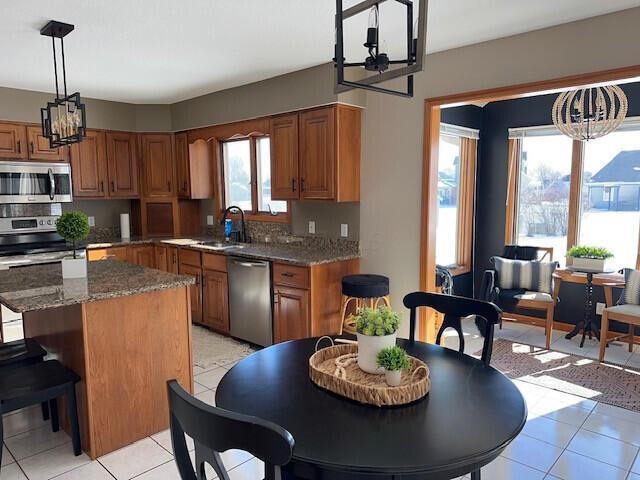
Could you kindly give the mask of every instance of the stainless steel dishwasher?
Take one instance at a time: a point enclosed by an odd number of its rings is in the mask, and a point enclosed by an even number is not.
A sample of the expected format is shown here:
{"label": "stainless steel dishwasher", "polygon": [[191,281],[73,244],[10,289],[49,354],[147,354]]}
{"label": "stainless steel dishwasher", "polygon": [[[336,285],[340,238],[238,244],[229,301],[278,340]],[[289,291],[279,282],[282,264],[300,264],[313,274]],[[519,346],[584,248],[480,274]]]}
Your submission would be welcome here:
{"label": "stainless steel dishwasher", "polygon": [[270,263],[266,261],[251,260],[246,258],[231,256],[227,258],[229,293],[230,327],[231,336],[261,346],[267,346],[273,344],[272,323],[272,308]]}

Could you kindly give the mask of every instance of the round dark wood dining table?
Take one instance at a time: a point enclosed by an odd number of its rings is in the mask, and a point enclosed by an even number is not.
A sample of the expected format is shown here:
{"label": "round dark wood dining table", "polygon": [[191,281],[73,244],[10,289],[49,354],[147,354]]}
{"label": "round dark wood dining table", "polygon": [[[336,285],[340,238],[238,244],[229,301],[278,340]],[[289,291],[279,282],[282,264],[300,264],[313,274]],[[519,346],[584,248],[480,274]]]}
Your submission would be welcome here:
{"label": "round dark wood dining table", "polygon": [[493,461],[520,432],[527,418],[527,408],[523,397],[515,385],[497,370],[472,357],[437,345],[398,339],[398,344],[410,354],[425,361],[430,368],[431,390],[423,399],[408,405],[382,408],[358,403],[329,392],[315,385],[309,378],[308,358],[315,352],[316,338],[281,343],[261,350],[240,361],[223,377],[216,391],[216,406],[266,419],[280,425],[293,435],[295,442],[292,461],[283,469],[301,479],[449,479],[467,474]]}

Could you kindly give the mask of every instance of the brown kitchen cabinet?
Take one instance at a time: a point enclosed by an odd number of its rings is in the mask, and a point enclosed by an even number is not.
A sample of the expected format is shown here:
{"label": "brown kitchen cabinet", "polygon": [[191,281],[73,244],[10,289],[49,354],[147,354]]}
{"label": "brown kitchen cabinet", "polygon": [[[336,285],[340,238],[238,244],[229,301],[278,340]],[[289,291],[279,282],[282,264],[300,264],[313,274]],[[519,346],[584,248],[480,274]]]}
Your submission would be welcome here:
{"label": "brown kitchen cabinet", "polygon": [[179,198],[196,199],[205,199],[214,197],[214,162],[210,143],[203,139],[198,139],[188,144],[187,133],[180,133],[175,135],[175,151],[177,190]]}
{"label": "brown kitchen cabinet", "polygon": [[109,197],[114,198],[135,198],[139,196],[138,162],[137,157],[137,145],[136,134],[123,132],[106,132],[106,156],[108,181]]}
{"label": "brown kitchen cabinet", "polygon": [[78,197],[103,198],[109,196],[105,186],[107,181],[106,156],[106,137],[104,132],[88,130],[82,142],[73,144],[70,148],[70,156],[72,172],[73,190],[73,196]]}
{"label": "brown kitchen cabinet", "polygon": [[42,135],[42,130],[41,126],[27,126],[27,134],[29,154],[29,160],[38,161],[61,162],[66,162],[68,159],[66,147],[52,148],[51,149],[49,140]]}
{"label": "brown kitchen cabinet", "polygon": [[24,125],[8,123],[0,123],[0,158],[7,159],[18,159],[23,160],[28,158],[28,153],[26,129]]}
{"label": "brown kitchen cabinet", "polygon": [[278,200],[286,200],[299,199],[299,165],[298,142],[298,113],[283,115],[272,118],[270,128],[271,162],[271,197]]}
{"label": "brown kitchen cabinet", "polygon": [[271,123],[271,156],[272,198],[276,200],[306,199],[311,200],[331,200],[339,202],[360,201],[361,110],[357,108],[340,104],[304,111],[299,113],[273,117]]}
{"label": "brown kitchen cabinet", "polygon": [[178,273],[178,248],[160,244],[155,244],[155,264],[157,269],[167,272],[174,273]]}
{"label": "brown kitchen cabinet", "polygon": [[149,198],[158,197],[171,197],[175,196],[174,168],[172,150],[172,138],[171,134],[141,134],[142,150],[142,168],[144,196]]}
{"label": "brown kitchen cabinet", "polygon": [[202,278],[203,286],[203,324],[213,329],[222,333],[228,333],[230,328],[229,321],[228,286],[227,273],[208,269],[204,269]]}
{"label": "brown kitchen cabinet", "polygon": [[284,286],[280,285],[274,285],[274,343],[278,343],[290,340],[306,338],[311,336],[310,329],[309,290]]}
{"label": "brown kitchen cabinet", "polygon": [[153,244],[145,244],[143,245],[134,245],[129,247],[129,261],[134,264],[151,268],[155,268],[155,249]]}
{"label": "brown kitchen cabinet", "polygon": [[192,322],[201,324],[203,320],[202,299],[202,272],[201,267],[184,264],[180,264],[179,268],[180,274],[195,276],[196,283],[190,286],[191,313],[192,317]]}

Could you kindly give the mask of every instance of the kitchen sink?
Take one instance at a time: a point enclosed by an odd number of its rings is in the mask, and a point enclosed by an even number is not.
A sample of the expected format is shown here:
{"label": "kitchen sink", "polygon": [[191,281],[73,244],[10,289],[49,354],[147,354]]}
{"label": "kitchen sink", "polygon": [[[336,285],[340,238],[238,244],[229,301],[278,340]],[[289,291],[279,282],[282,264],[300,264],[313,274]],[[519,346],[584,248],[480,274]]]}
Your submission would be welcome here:
{"label": "kitchen sink", "polygon": [[225,243],[219,242],[211,242],[209,243],[204,243],[200,245],[200,248],[204,248],[209,249],[216,251],[226,251],[231,250],[240,249],[244,248],[244,245],[232,244]]}

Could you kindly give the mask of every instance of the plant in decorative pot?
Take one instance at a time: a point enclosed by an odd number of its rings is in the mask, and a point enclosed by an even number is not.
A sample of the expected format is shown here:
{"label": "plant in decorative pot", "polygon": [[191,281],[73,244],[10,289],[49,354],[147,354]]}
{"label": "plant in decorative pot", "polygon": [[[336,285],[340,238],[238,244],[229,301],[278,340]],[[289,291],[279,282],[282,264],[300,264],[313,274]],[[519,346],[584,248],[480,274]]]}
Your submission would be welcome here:
{"label": "plant in decorative pot", "polygon": [[377,357],[377,365],[385,370],[385,380],[388,386],[398,386],[401,382],[402,371],[407,370],[410,366],[409,357],[403,349],[397,346],[385,348],[378,352]]}
{"label": "plant in decorative pot", "polygon": [[379,351],[385,348],[395,346],[396,342],[397,332],[400,321],[398,314],[388,307],[385,306],[378,309],[364,308],[358,311],[356,315],[356,332],[358,344],[358,365],[360,369],[368,373],[379,374],[384,373],[384,370],[377,365],[377,355]]}
{"label": "plant in decorative pot", "polygon": [[570,257],[572,266],[579,269],[583,269],[595,272],[603,272],[605,269],[606,261],[614,256],[613,253],[605,248],[588,246],[573,246],[567,253],[567,257]]}
{"label": "plant in decorative pot", "polygon": [[62,259],[62,272],[63,278],[82,278],[87,276],[86,254],[78,257],[77,252],[77,243],[87,238],[90,232],[90,228],[88,218],[84,213],[77,211],[71,211],[63,214],[56,222],[56,227],[57,231],[67,242],[71,242],[73,246],[73,257],[66,257]]}

